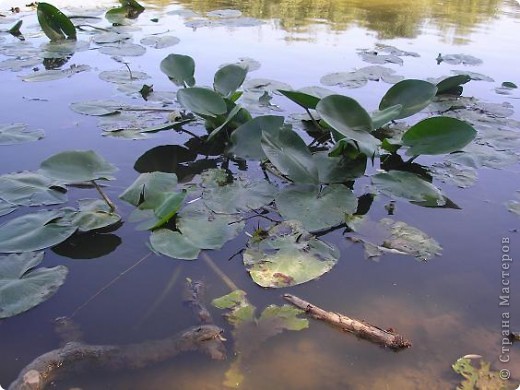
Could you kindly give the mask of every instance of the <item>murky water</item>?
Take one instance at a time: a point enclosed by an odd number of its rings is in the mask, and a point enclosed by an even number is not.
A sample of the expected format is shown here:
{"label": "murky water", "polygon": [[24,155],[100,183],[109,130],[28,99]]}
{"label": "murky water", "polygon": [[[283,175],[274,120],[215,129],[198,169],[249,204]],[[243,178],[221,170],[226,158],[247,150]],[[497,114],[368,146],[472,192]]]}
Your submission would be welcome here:
{"label": "murky water", "polygon": [[[460,210],[423,208],[398,200],[394,218],[412,224],[436,239],[443,246],[443,255],[425,264],[404,256],[385,254],[379,262],[365,260],[361,246],[351,244],[338,230],[326,237],[336,243],[343,254],[337,266],[318,280],[284,290],[263,290],[252,282],[238,257],[229,258],[247,243],[244,233],[220,250],[207,253],[237,285],[248,293],[249,300],[260,309],[269,304],[282,304],[281,293],[291,292],[327,309],[395,329],[413,341],[413,348],[396,354],[312,320],[308,330],[280,334],[263,345],[259,352],[245,360],[243,389],[454,389],[459,379],[449,365],[465,354],[480,354],[498,369],[509,369],[515,378],[520,378],[520,353],[514,345],[508,363],[500,363],[502,313],[510,312],[512,331],[520,331],[520,269],[516,263],[520,251],[519,218],[503,206],[520,188],[519,163],[500,170],[481,168],[476,185],[466,189],[437,183]],[[156,90],[172,90],[172,85],[159,70],[159,62],[170,52],[192,55],[197,64],[196,75],[198,85],[210,84],[217,66],[249,56],[262,64],[250,77],[280,80],[296,88],[317,85],[324,74],[367,66],[356,51],[384,44],[419,53],[420,57],[404,57],[404,65],[386,64],[409,79],[448,76],[452,70],[468,70],[489,76],[495,81],[471,81],[463,93],[493,103],[509,102],[517,112],[510,118],[520,120],[519,92],[509,96],[497,94],[494,89],[506,80],[520,85],[518,45],[520,30],[520,5],[515,1],[397,1],[302,1],[284,0],[280,1],[186,1],[175,3],[154,1],[138,20],[144,29],[135,35],[168,32],[181,40],[178,45],[164,49],[148,49],[144,56],[127,58],[133,70],[148,72]],[[54,318],[72,314],[91,344],[123,344],[164,337],[195,323],[188,310],[181,305],[182,285],[186,277],[205,281],[208,300],[230,292],[204,261],[183,262],[152,255],[130,270],[126,270],[149,253],[147,232],[136,232],[134,224],[127,222],[108,237],[76,247],[47,249],[44,266],[66,265],[70,270],[67,280],[52,299],[26,313],[0,321],[0,385],[5,386],[15,379],[19,371],[35,357],[58,346],[52,323]],[[26,84],[18,77],[33,72],[30,68],[18,72],[2,71],[1,123],[23,122],[46,131],[46,138],[35,143],[0,148],[0,174],[37,168],[42,160],[61,150],[92,148],[120,168],[116,178],[105,190],[114,199],[138,176],[132,167],[139,156],[157,145],[182,144],[188,139],[182,135],[161,133],[147,140],[127,141],[102,136],[94,118],[78,115],[68,108],[69,102],[122,97],[112,84],[98,80],[99,71],[121,69],[124,65],[93,51],[81,51],[74,54],[69,64],[90,64],[93,69],[63,80]],[[233,359],[231,330],[218,309],[211,309],[217,324],[227,329],[229,360],[217,363],[193,352],[159,365],[134,372],[107,375],[95,372],[58,383],[56,388],[109,389],[220,389],[227,369]],[[208,11],[227,8],[241,10],[244,17],[258,18],[266,23],[253,26],[185,26],[191,20],[180,10],[191,10],[203,16]],[[514,260],[510,275],[512,306],[500,307],[502,238],[509,238]],[[373,110],[390,84],[371,82],[361,89],[334,88]],[[436,64],[438,54],[469,54],[484,61],[479,66]],[[380,197],[372,205],[370,214],[373,221],[386,216],[387,198]],[[70,191],[70,204],[80,198],[96,196],[94,190]],[[131,209],[120,201],[117,206],[124,219]],[[279,99],[286,115],[298,109]],[[119,278],[99,295],[95,295],[115,278]],[[2,1],[2,12],[12,5]],[[17,40],[4,35],[4,43]],[[27,17],[27,26],[36,21]]]}

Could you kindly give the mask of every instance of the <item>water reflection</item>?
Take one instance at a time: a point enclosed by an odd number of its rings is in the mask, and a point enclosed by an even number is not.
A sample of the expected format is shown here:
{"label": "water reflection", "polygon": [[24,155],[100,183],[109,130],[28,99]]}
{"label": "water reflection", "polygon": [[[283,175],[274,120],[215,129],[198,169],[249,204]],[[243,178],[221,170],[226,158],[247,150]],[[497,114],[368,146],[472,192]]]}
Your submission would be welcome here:
{"label": "water reflection", "polygon": [[[245,16],[263,19],[279,19],[279,27],[293,33],[310,32],[317,23],[328,24],[331,31],[342,31],[353,26],[360,26],[375,32],[380,40],[401,37],[412,38],[418,36],[423,28],[430,23],[448,39],[452,35],[456,43],[465,43],[463,37],[472,32],[476,26],[483,25],[498,17],[503,0],[471,0],[449,1],[409,0],[373,0],[369,1],[357,0],[283,0],[279,1],[263,0],[258,1],[248,0],[225,0],[217,2],[210,0],[176,0],[181,6],[203,14],[218,8],[229,8],[241,10]],[[151,0],[150,3],[162,6],[171,5],[168,0]]]}

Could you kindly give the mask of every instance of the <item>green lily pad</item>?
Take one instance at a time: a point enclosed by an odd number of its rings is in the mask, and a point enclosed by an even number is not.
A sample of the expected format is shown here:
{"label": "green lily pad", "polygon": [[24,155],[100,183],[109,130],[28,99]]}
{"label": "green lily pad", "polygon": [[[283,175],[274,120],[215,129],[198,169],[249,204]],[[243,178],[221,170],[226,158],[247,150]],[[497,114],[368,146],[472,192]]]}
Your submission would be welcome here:
{"label": "green lily pad", "polygon": [[201,201],[190,204],[186,206],[179,212],[176,225],[178,230],[195,246],[202,249],[219,249],[228,241],[236,237],[244,228],[245,222],[240,220],[240,216],[216,214],[209,210]]}
{"label": "green lily pad", "polygon": [[340,95],[330,95],[320,100],[316,107],[317,111],[325,122],[335,130],[348,139],[354,140],[358,144],[360,151],[364,153],[370,158],[375,154],[380,141],[370,134],[373,129],[373,123],[371,117],[359,103],[355,100],[346,96]]}
{"label": "green lily pad", "polygon": [[77,226],[79,232],[87,232],[113,226],[121,221],[121,217],[110,209],[110,208],[102,199],[78,199],[79,208],[78,210],[70,209],[65,209],[67,215],[62,218],[65,220],[71,225]]}
{"label": "green lily pad", "polygon": [[44,249],[55,245],[63,241],[72,235],[77,230],[77,226],[69,225],[60,223],[59,219],[65,215],[64,211],[56,210],[50,211],[43,211],[36,213],[24,215],[13,219],[0,226],[0,253],[12,253],[34,251]]}
{"label": "green lily pad", "polygon": [[296,133],[290,129],[282,128],[277,133],[267,132],[262,132],[261,146],[265,154],[270,161],[282,174],[286,175],[295,182],[302,183],[309,183],[318,184],[318,171],[315,165],[310,152],[302,138]]}
{"label": "green lily pad", "polygon": [[385,253],[389,253],[412,256],[421,261],[427,261],[441,254],[442,248],[435,240],[422,231],[401,221],[395,221],[389,218],[383,218],[376,224],[366,219],[361,222],[356,222],[356,231],[359,236],[356,236],[356,240],[362,241],[365,249],[365,257],[371,259],[377,259]]}
{"label": "green lily pad", "polygon": [[13,254],[0,257],[0,303],[0,319],[11,317],[24,312],[38,305],[52,297],[58,289],[64,282],[68,272],[67,267],[61,265],[51,268],[35,268],[43,259],[44,253],[27,252],[20,254]]}
{"label": "green lily pad", "polygon": [[437,63],[444,62],[453,65],[457,65],[461,64],[466,65],[478,65],[482,64],[482,60],[476,57],[470,55],[464,54],[449,54],[443,55],[439,54],[437,58]]}
{"label": "green lily pad", "polygon": [[218,93],[225,97],[229,97],[232,94],[241,86],[244,81],[247,74],[247,69],[239,65],[231,64],[225,66],[221,68],[215,73],[214,80],[214,90]]}
{"label": "green lily pad", "polygon": [[17,123],[13,124],[0,124],[0,145],[11,145],[18,144],[35,141],[43,138],[45,134],[43,130],[28,130],[27,125],[22,123]]}
{"label": "green lily pad", "polygon": [[180,86],[187,86],[191,87],[195,85],[195,80],[194,76],[195,68],[195,63],[192,57],[178,54],[170,54],[160,62],[160,70],[167,75],[173,82]]}
{"label": "green lily pad", "polygon": [[21,76],[21,79],[26,82],[37,82],[58,80],[60,79],[69,78],[76,74],[86,71],[90,71],[91,67],[87,65],[71,65],[69,68],[61,69],[41,70],[37,72],[34,72],[24,76]]}
{"label": "green lily pad", "polygon": [[12,204],[3,200],[4,199],[0,199],[0,216],[3,216],[8,214],[14,211],[19,207],[17,206]]}
{"label": "green lily pad", "polygon": [[49,177],[60,181],[64,183],[75,183],[100,179],[107,180],[114,179],[113,175],[118,169],[103,158],[93,151],[66,151],[54,155],[45,160],[41,163],[39,172]]}
{"label": "green lily pad", "polygon": [[164,193],[177,191],[177,177],[174,173],[158,172],[151,172],[149,173],[143,173],[118,197],[121,199],[137,207],[138,207],[144,204],[146,208],[156,208],[159,198]]}
{"label": "green lily pad", "polygon": [[113,70],[111,71],[104,71],[99,73],[99,78],[105,81],[117,84],[127,84],[132,83],[139,80],[145,80],[151,78],[147,73],[136,71],[129,72],[128,70]]}
{"label": "green lily pad", "polygon": [[208,208],[217,213],[223,213],[228,214],[246,211],[255,210],[270,203],[274,200],[274,196],[276,192],[276,187],[265,181],[252,181],[239,177],[231,183],[225,185],[215,186],[204,189],[202,196],[204,202]]}
{"label": "green lily pad", "polygon": [[434,177],[444,182],[449,182],[454,184],[461,188],[466,188],[470,187],[475,184],[477,177],[477,173],[475,169],[471,167],[463,166],[459,164],[453,163],[449,161],[443,161],[445,162],[433,164],[430,170]]}
{"label": "green lily pad", "polygon": [[146,48],[138,44],[133,43],[129,42],[121,42],[114,46],[104,46],[100,47],[99,51],[100,53],[112,56],[143,56],[146,52]]}
{"label": "green lily pad", "polygon": [[127,33],[113,32],[107,32],[103,33],[97,34],[92,37],[92,41],[98,44],[109,44],[121,42],[126,40],[131,39],[131,35]]}
{"label": "green lily pad", "polygon": [[74,102],[70,104],[70,108],[74,111],[81,114],[96,116],[101,116],[112,115],[120,113],[122,109],[121,103],[116,101],[110,100],[89,100],[91,101],[78,102]]}
{"label": "green lily pad", "polygon": [[195,245],[187,238],[179,232],[168,229],[158,229],[151,232],[150,241],[151,247],[154,251],[172,258],[186,260],[192,260],[197,259],[201,249]]}
{"label": "green lily pad", "polygon": [[353,195],[352,191],[345,186],[336,184],[327,186],[324,189],[319,186],[302,185],[296,186],[289,186],[285,188],[277,195],[275,200],[279,213],[286,219],[300,221],[306,230],[312,232],[328,229],[341,224],[345,222],[345,215],[352,214],[357,210],[357,198]]}
{"label": "green lily pad", "polygon": [[59,204],[67,201],[66,189],[56,184],[54,180],[34,172],[19,172],[0,176],[0,198],[14,205],[34,206]]}
{"label": "green lily pad", "polygon": [[261,146],[262,132],[278,132],[284,126],[284,117],[282,116],[266,115],[268,116],[259,116],[239,126],[236,130],[232,132],[230,137],[232,144],[229,151],[239,157],[247,159],[261,160],[267,158]]}
{"label": "green lily pad", "polygon": [[150,36],[142,38],[140,41],[141,44],[147,46],[152,47],[156,49],[162,49],[176,45],[180,42],[180,39],[174,36],[168,35],[164,35],[160,36]]}
{"label": "green lily pad", "polygon": [[285,90],[278,90],[281,94],[285,96],[292,101],[304,108],[309,109],[315,109],[321,98],[299,91]]}
{"label": "green lily pad", "polygon": [[437,92],[437,87],[431,83],[422,80],[408,79],[399,82],[390,88],[383,97],[379,105],[379,109],[383,110],[396,105],[402,105],[401,113],[399,115],[396,119],[406,118],[420,111],[431,103]]}
{"label": "green lily pad", "polygon": [[180,89],[177,93],[177,98],[180,104],[185,108],[197,114],[211,116],[213,117],[227,113],[227,105],[223,98],[215,92],[209,89],[197,87]]}
{"label": "green lily pad", "polygon": [[313,160],[318,170],[319,182],[326,184],[334,184],[345,183],[360,177],[364,175],[367,164],[367,159],[365,155],[360,153],[356,157],[340,156],[332,156],[326,151],[322,151],[313,154]]}
{"label": "green lily pad", "polygon": [[444,205],[446,201],[440,190],[432,184],[422,179],[416,174],[410,172],[391,170],[393,171],[378,173],[371,177],[373,184],[378,191],[392,197],[394,196],[418,202],[425,201],[431,201],[440,206]]}
{"label": "green lily pad", "polygon": [[407,155],[415,156],[423,154],[432,155],[445,154],[460,150],[473,140],[477,134],[476,130],[472,126],[467,123],[451,117],[440,116],[438,117],[431,117],[418,122],[405,132],[402,138],[403,145],[408,146]]}
{"label": "green lily pad", "polygon": [[243,262],[255,283],[263,287],[277,288],[298,285],[320,277],[335,265],[339,257],[339,252],[336,247],[319,240],[304,230],[300,222],[296,221],[285,221],[274,226],[268,230],[265,238],[251,238],[243,255]]}

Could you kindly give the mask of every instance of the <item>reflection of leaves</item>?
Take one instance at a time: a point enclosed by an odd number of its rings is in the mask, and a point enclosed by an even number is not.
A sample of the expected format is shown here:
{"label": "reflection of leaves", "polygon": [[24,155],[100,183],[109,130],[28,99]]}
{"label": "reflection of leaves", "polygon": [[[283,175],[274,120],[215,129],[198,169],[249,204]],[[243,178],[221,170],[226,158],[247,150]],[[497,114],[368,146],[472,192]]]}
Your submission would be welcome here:
{"label": "reflection of leaves", "polygon": [[92,232],[94,233],[88,233],[73,235],[63,242],[53,247],[52,251],[59,255],[73,259],[93,259],[105,256],[112,252],[120,245],[122,241],[120,237],[114,234],[102,234]]}
{"label": "reflection of leaves", "polygon": [[69,269],[64,266],[58,266],[51,268],[35,268],[43,259],[43,252],[36,253],[32,252],[8,255],[0,257],[0,302],[2,303],[0,307],[0,318],[7,318],[24,312],[36,306],[50,298],[64,282]]}

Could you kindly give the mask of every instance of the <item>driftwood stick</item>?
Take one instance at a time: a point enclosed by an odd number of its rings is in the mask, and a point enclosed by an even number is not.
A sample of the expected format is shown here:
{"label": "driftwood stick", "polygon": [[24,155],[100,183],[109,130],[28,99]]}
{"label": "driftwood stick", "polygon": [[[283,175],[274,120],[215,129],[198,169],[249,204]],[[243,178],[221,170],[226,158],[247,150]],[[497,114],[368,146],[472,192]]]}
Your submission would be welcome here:
{"label": "driftwood stick", "polygon": [[[185,288],[183,292],[183,300],[186,305],[190,307],[197,321],[202,325],[214,325],[213,320],[210,313],[203,302],[204,294],[204,284],[200,281],[193,281],[189,278],[186,282]],[[204,352],[214,359],[223,359],[226,355],[226,349],[223,343],[226,340],[222,337],[218,337],[208,340],[202,347]]]}
{"label": "driftwood stick", "polygon": [[365,322],[350,318],[344,315],[338,313],[326,311],[302,299],[290,294],[284,294],[283,297],[298,308],[302,309],[316,319],[322,320],[340,329],[354,334],[359,337],[381,345],[396,351],[410,347],[413,344],[396,333],[391,329],[385,330]]}
{"label": "driftwood stick", "polygon": [[[66,374],[85,372],[94,369],[113,371],[142,368],[172,358],[182,352],[193,350],[206,350],[204,344],[220,337],[222,329],[213,325],[203,325],[189,328],[176,335],[167,338],[122,346],[104,345],[91,345],[74,342],[68,343],[65,347],[48,352],[38,357],[23,369],[16,380],[9,386],[9,390],[43,390],[50,383]],[[222,359],[226,356],[218,356],[213,354],[214,350],[210,349],[211,357]]]}

